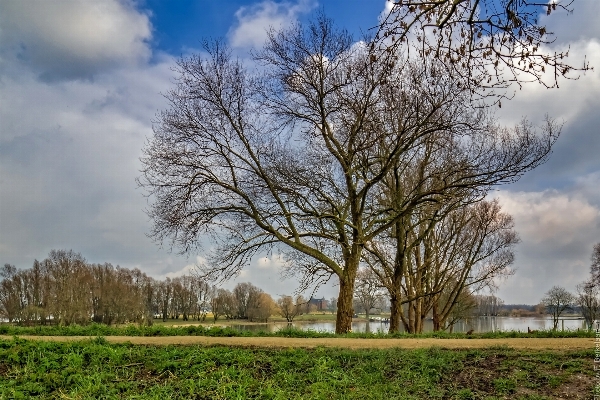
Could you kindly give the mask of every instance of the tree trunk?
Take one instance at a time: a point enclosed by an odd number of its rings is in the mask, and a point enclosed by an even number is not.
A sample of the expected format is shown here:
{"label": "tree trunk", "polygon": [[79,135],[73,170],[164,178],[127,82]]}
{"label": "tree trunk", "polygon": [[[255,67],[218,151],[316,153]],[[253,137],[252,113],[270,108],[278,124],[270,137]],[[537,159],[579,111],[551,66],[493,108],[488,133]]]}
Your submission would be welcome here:
{"label": "tree trunk", "polygon": [[338,300],[338,305],[336,321],[336,334],[344,334],[351,331],[351,325],[354,312],[353,309],[354,276],[349,276],[348,270],[345,277],[340,279],[340,286]]}
{"label": "tree trunk", "polygon": [[390,320],[389,333],[396,333],[400,332],[400,316],[401,304],[400,300],[395,296],[391,297]]}
{"label": "tree trunk", "polygon": [[441,330],[441,319],[438,310],[437,301],[433,306],[432,316],[433,320],[433,331],[436,332]]}

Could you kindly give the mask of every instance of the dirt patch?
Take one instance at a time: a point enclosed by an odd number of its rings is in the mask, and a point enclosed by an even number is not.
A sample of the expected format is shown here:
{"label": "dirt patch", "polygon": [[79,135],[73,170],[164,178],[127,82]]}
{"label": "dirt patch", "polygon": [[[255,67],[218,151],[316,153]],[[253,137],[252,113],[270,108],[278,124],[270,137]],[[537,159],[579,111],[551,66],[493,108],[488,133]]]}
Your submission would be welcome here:
{"label": "dirt patch", "polygon": [[[129,343],[143,345],[195,345],[212,346],[217,345],[247,347],[292,348],[334,347],[355,349],[368,348],[391,348],[395,347],[412,349],[417,348],[439,347],[456,349],[465,348],[484,348],[500,346],[506,346],[511,348],[526,349],[574,350],[579,349],[593,349],[595,345],[593,338],[512,338],[490,339],[438,339],[434,338],[412,339],[369,339],[347,338],[295,338],[273,337],[222,337],[188,336],[149,337],[127,336],[105,336],[106,341],[113,343]],[[26,340],[47,341],[77,341],[94,339],[88,336],[28,336],[24,335],[19,337]],[[0,335],[1,340],[10,340],[13,336]]]}
{"label": "dirt patch", "polygon": [[442,378],[442,385],[457,390],[468,388],[469,395],[464,398],[485,398],[491,395],[501,399],[524,398],[538,398],[542,396],[546,398],[571,399],[589,399],[594,383],[594,375],[568,371],[564,368],[564,364],[578,362],[577,356],[565,361],[558,354],[556,360],[544,362],[532,359],[517,352],[500,350],[500,352],[480,354],[470,353],[461,363],[460,367],[452,370],[456,373],[451,373]]}

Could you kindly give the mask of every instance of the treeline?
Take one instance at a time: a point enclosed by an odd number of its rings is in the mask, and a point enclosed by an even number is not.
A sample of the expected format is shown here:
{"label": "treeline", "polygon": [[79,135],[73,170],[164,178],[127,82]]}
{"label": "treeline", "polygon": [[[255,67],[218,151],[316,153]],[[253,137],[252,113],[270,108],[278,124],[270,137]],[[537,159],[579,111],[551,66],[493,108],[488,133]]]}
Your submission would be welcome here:
{"label": "treeline", "polygon": [[90,264],[77,252],[61,250],[52,250],[44,261],[35,260],[31,269],[18,270],[14,265],[5,264],[0,270],[0,318],[25,325],[48,324],[68,325],[95,322],[110,325],[130,322],[151,325],[154,318],[204,321],[209,310],[213,310],[213,317],[216,321],[219,317],[265,320],[277,309],[272,297],[250,283],[239,283],[232,292],[212,285],[192,274],[171,279],[158,280],[150,277],[138,269],[127,269],[107,263],[101,264]]}

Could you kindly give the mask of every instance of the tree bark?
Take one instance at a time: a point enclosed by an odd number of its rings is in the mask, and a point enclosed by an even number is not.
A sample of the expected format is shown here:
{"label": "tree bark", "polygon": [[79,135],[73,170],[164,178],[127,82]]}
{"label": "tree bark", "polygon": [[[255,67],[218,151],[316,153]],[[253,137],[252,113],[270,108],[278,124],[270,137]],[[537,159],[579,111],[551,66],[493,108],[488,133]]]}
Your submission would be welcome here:
{"label": "tree bark", "polygon": [[349,262],[346,267],[344,276],[340,278],[340,286],[338,298],[336,322],[336,334],[344,334],[350,332],[354,312],[353,307],[353,301],[355,278],[358,265],[358,260],[355,262]]}
{"label": "tree bark", "polygon": [[400,332],[400,308],[402,307],[401,302],[399,298],[395,296],[391,297],[390,320],[389,333],[395,333]]}

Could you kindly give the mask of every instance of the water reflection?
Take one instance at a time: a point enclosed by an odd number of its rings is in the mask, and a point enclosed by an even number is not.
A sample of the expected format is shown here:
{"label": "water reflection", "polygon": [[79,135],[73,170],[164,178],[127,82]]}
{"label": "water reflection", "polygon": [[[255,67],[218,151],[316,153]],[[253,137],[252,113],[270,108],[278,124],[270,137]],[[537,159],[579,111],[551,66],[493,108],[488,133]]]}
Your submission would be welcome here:
{"label": "water reflection", "polygon": [[[513,331],[527,332],[528,327],[533,330],[552,329],[552,320],[548,318],[522,317],[478,317],[465,321],[460,321],[454,327],[453,332],[466,332],[471,329],[479,333],[501,331]],[[254,324],[241,324],[231,325],[232,328],[242,331],[250,331],[257,332],[261,331],[270,332],[275,332],[290,326],[302,330],[310,330],[318,332],[335,332],[335,323],[333,322],[293,322],[292,324],[282,323]],[[387,333],[389,328],[389,323],[381,322],[377,321],[373,322],[362,322],[352,322],[352,331],[363,333],[367,332],[376,333]],[[581,319],[568,319],[560,321],[558,329],[571,330],[586,329],[585,321]],[[429,332],[433,331],[433,324],[431,320],[426,320],[424,326],[424,331]]]}

